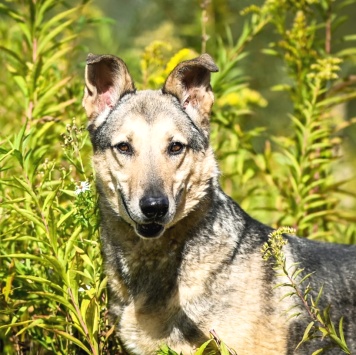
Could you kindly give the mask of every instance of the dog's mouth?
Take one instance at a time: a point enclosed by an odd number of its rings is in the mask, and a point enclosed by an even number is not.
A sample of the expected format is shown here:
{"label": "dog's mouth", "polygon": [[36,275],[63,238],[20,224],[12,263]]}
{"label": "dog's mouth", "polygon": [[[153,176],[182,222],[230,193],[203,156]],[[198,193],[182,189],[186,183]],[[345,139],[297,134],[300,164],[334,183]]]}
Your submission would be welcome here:
{"label": "dog's mouth", "polygon": [[160,236],[164,228],[162,225],[155,223],[150,223],[148,224],[138,224],[136,225],[137,233],[141,236],[145,238],[155,238]]}
{"label": "dog's mouth", "polygon": [[[156,238],[160,237],[165,228],[164,229],[164,225],[157,223],[154,222],[150,223],[144,223],[140,224],[136,222],[135,225],[135,230],[137,234],[141,237],[146,238]],[[123,204],[127,214],[132,221],[135,222],[130,213],[122,192],[120,191],[121,200]]]}

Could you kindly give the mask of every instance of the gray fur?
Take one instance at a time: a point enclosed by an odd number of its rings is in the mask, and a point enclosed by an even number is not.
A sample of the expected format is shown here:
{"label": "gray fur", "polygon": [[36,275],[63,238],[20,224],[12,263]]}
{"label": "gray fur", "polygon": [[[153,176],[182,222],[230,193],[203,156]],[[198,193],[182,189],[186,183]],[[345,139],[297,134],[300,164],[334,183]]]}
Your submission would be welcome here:
{"label": "gray fur", "polygon": [[[282,311],[299,300],[291,299],[280,302],[281,296],[289,290],[272,288],[280,282],[270,264],[263,261],[260,250],[272,229],[249,217],[230,197],[224,194],[218,183],[218,171],[212,151],[208,143],[209,127],[208,117],[213,100],[210,84],[210,73],[218,70],[208,54],[180,64],[168,78],[162,90],[136,92],[124,62],[116,57],[90,55],[86,68],[87,87],[83,103],[89,118],[89,129],[94,150],[93,159],[100,201],[102,244],[111,293],[111,313],[118,322],[118,334],[128,352],[134,354],[154,354],[163,343],[187,355],[207,340],[211,328],[240,355],[263,354],[269,355],[294,354],[306,355],[323,345],[321,341],[313,341],[294,351],[309,321],[306,317],[288,320]],[[300,261],[306,272],[316,272],[311,281],[317,291],[320,285],[324,285],[323,306],[332,303],[332,313],[335,323],[344,315],[347,342],[352,351],[356,351],[356,247],[318,243],[287,236],[288,243],[285,249],[289,263]],[[155,201],[167,201],[167,211],[157,210],[154,218],[146,215],[141,205],[144,197]],[[115,91],[107,83],[107,73],[114,76],[111,81]],[[341,350],[330,350],[327,354],[340,354]]]}

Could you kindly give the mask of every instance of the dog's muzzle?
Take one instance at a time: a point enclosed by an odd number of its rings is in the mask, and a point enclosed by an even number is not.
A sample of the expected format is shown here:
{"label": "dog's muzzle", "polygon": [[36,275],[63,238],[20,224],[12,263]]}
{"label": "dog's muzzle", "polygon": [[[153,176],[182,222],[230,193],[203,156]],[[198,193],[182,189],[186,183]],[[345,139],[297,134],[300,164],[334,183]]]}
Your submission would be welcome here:
{"label": "dog's muzzle", "polygon": [[146,238],[158,238],[163,232],[165,228],[165,224],[167,223],[166,219],[169,209],[169,202],[168,198],[164,195],[147,195],[140,199],[139,204],[142,216],[139,220],[133,216],[129,209],[127,205],[124,196],[120,190],[120,197],[127,214],[131,220],[135,223],[135,230],[137,234],[141,237]]}
{"label": "dog's muzzle", "polygon": [[167,197],[163,195],[160,196],[145,196],[139,201],[139,205],[142,213],[147,219],[148,223],[142,224],[137,224],[137,232],[142,236],[147,238],[151,238],[158,237],[162,232],[164,228],[162,224],[157,223],[162,220],[167,214],[169,209],[169,201]]}

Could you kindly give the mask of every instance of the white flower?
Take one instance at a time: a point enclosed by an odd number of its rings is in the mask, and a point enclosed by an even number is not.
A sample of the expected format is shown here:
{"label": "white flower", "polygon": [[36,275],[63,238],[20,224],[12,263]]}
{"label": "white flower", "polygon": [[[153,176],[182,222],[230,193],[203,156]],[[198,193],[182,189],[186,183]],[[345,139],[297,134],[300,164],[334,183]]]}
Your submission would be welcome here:
{"label": "white flower", "polygon": [[87,290],[90,290],[91,288],[91,286],[89,285],[85,285],[84,284],[85,288],[81,287],[77,290],[80,292],[83,292]]}
{"label": "white flower", "polygon": [[76,187],[75,194],[78,195],[86,191],[89,191],[90,189],[90,184],[86,181],[82,181],[84,182],[80,182],[80,185]]}

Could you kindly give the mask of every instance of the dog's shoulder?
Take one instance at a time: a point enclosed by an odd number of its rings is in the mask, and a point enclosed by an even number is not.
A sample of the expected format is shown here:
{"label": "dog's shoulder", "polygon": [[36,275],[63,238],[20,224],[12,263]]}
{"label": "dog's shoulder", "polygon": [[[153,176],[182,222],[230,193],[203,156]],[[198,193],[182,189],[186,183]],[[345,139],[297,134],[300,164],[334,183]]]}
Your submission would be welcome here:
{"label": "dog's shoulder", "polygon": [[[311,240],[310,239],[286,235],[285,237],[289,245],[289,250],[295,258],[300,260],[301,263],[312,263],[316,265],[329,265],[332,270],[335,262],[344,267],[354,266],[356,258],[356,245],[351,245],[330,243]],[[348,271],[356,273],[356,269],[353,267]]]}

